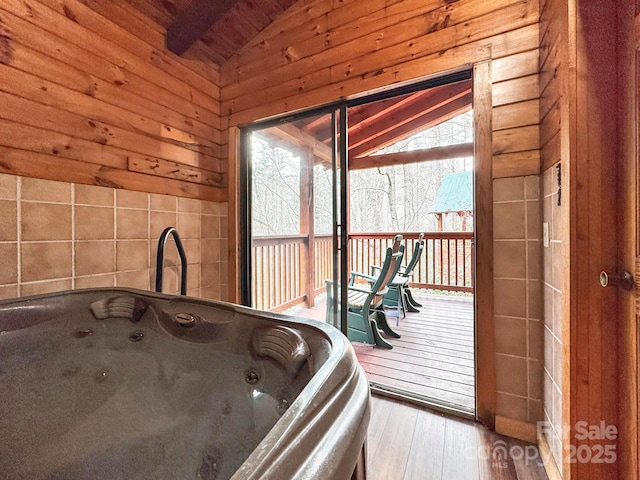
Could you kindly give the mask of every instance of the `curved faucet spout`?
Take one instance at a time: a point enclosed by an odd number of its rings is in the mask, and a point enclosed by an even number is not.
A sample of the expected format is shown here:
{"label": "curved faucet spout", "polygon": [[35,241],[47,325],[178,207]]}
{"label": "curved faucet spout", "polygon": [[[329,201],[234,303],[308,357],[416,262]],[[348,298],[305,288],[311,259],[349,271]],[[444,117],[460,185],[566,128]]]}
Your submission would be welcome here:
{"label": "curved faucet spout", "polygon": [[172,235],[175,241],[181,262],[181,286],[180,291],[181,295],[186,295],[187,285],[187,261],[185,252],[179,235],[175,227],[166,227],[160,236],[158,243],[156,263],[156,292],[162,293],[164,261],[164,251],[168,236]]}

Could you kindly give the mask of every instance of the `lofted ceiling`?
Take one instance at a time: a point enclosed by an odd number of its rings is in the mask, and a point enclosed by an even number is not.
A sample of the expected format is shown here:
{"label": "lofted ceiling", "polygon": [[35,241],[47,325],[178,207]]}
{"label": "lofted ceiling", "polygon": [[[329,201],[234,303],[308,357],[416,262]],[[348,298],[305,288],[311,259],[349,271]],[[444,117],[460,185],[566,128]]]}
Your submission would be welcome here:
{"label": "lofted ceiling", "polygon": [[183,55],[194,42],[202,42],[210,52],[212,59],[221,64],[233,55],[252,38],[298,0],[129,0],[151,16],[167,30],[167,47],[176,54]]}
{"label": "lofted ceiling", "polygon": [[[220,65],[224,63],[298,0],[128,0],[146,15],[152,18],[166,29],[166,41],[168,49],[179,55],[184,55],[195,43]],[[371,155],[380,149],[400,141],[419,131],[432,127],[469,110],[472,102],[472,80],[465,80],[349,108],[349,156],[351,168],[368,168],[381,162],[391,163],[420,161],[418,152],[383,156]],[[319,118],[303,119],[270,130],[267,135],[278,141],[284,140],[299,147],[313,148],[317,162],[331,164],[331,122],[328,115]],[[449,154],[465,156],[469,153],[469,146],[453,146]]]}

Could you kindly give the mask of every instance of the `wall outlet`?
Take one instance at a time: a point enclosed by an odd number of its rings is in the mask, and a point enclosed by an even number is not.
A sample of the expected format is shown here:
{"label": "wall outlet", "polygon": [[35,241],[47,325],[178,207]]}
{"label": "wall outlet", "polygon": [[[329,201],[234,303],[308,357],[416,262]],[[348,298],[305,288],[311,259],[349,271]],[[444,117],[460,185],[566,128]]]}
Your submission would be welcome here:
{"label": "wall outlet", "polygon": [[550,246],[549,233],[549,223],[544,221],[543,226],[543,246],[548,248]]}

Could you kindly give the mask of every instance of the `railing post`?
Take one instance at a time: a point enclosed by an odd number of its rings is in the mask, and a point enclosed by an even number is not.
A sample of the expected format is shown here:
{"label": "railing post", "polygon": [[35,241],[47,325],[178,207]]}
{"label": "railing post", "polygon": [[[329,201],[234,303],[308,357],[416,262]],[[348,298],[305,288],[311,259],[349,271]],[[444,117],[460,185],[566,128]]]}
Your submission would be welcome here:
{"label": "railing post", "polygon": [[312,149],[308,148],[305,152],[301,152],[300,165],[300,232],[308,237],[302,246],[301,256],[300,254],[303,294],[305,297],[305,305],[309,308],[314,306],[315,293],[315,249],[314,226],[313,173],[313,161],[314,157]]}

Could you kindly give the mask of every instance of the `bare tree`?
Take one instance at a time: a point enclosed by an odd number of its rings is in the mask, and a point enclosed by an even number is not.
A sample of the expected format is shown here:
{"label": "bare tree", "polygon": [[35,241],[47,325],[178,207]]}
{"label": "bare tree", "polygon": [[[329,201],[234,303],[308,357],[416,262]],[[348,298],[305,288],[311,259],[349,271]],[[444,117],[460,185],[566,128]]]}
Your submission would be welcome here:
{"label": "bare tree", "polygon": [[[354,232],[435,231],[436,219],[429,212],[433,205],[443,176],[471,169],[473,163],[471,158],[466,158],[383,167],[351,172],[350,229]],[[253,235],[282,235],[299,233],[300,223],[300,159],[295,150],[284,144],[271,144],[259,137],[254,137],[252,147],[252,217]],[[469,112],[429,129],[417,133],[376,153],[387,153],[416,150],[473,141],[473,115]],[[333,219],[333,178],[331,170],[317,164],[314,168],[314,185],[313,190],[315,231],[320,234],[331,232]],[[460,221],[452,217],[449,221],[449,228],[458,230]]]}
{"label": "bare tree", "polygon": [[300,202],[299,198],[300,172],[299,158],[294,156],[292,152],[279,147],[274,147],[262,140],[254,139],[253,143],[252,160],[252,227],[254,235],[276,235],[295,234],[299,233],[300,217]]}
{"label": "bare tree", "polygon": [[[469,170],[472,165],[472,159],[467,158],[393,166],[359,171],[351,173],[351,228],[353,232],[390,231],[434,231],[436,226],[436,218],[428,213],[434,203],[443,175]],[[376,153],[389,153],[422,149],[459,143],[471,142],[473,138],[473,118],[471,113],[466,113],[430,129],[419,132]]]}

